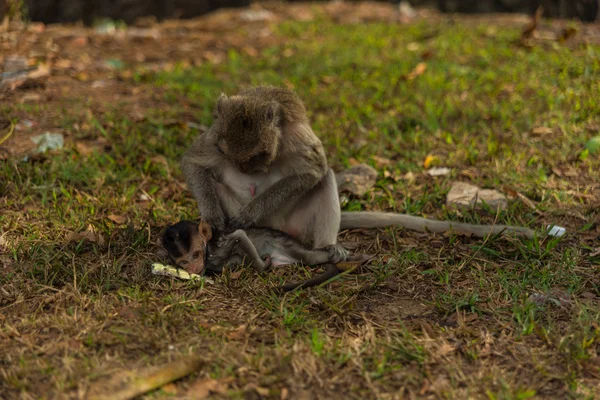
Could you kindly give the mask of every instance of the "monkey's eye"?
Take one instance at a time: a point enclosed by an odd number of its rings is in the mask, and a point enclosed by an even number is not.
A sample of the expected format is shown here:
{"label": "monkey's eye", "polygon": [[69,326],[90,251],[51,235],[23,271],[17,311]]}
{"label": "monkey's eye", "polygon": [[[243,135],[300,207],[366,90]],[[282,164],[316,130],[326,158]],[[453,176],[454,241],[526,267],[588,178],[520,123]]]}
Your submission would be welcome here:
{"label": "monkey's eye", "polygon": [[183,260],[179,261],[179,264],[182,266],[184,266],[188,264],[188,261],[186,260]]}
{"label": "monkey's eye", "polygon": [[217,152],[223,155],[225,155],[225,154],[221,147],[217,145],[216,148]]}
{"label": "monkey's eye", "polygon": [[201,254],[201,252],[199,251],[197,251],[193,253],[192,258],[195,259],[199,258]]}

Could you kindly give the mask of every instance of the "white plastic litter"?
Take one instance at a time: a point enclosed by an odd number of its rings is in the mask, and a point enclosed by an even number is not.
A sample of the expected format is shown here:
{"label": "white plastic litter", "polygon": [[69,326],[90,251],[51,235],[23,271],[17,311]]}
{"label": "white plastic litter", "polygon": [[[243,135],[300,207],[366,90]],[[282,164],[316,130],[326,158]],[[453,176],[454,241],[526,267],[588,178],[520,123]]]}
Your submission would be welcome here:
{"label": "white plastic litter", "polygon": [[32,137],[31,139],[37,146],[37,153],[43,153],[48,150],[61,149],[64,144],[64,138],[62,134],[46,132],[45,133],[37,136]]}
{"label": "white plastic litter", "polygon": [[153,263],[152,266],[152,273],[156,275],[169,276],[187,280],[196,279],[204,279],[205,283],[214,284],[214,281],[212,279],[201,276],[197,274],[191,274],[186,271],[170,266],[159,263]]}
{"label": "white plastic litter", "polygon": [[566,233],[566,229],[563,227],[558,226],[554,225],[549,225],[548,224],[547,229],[549,229],[548,234],[550,236],[561,237],[565,235]]}

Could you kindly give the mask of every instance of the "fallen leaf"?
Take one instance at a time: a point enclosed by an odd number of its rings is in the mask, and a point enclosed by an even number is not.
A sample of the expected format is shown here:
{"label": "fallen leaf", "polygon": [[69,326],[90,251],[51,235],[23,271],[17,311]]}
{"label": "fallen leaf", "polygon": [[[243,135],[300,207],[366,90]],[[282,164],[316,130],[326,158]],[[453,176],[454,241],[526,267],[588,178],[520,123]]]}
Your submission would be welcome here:
{"label": "fallen leaf", "polygon": [[532,127],[531,133],[534,135],[544,135],[553,133],[553,131],[551,128],[545,127],[534,127],[533,129]]}
{"label": "fallen leaf", "polygon": [[248,391],[252,390],[256,391],[259,395],[264,397],[268,397],[270,393],[268,388],[261,387],[255,384],[251,383],[248,383],[244,388],[245,391]]}
{"label": "fallen leaf", "polygon": [[283,388],[281,389],[280,400],[287,400],[289,396],[289,390],[287,388]]}
{"label": "fallen leaf", "polygon": [[441,356],[443,356],[453,352],[456,350],[455,347],[450,344],[446,342],[444,342],[438,349],[437,354]]}
{"label": "fallen leaf", "polygon": [[85,144],[86,143],[81,142],[77,142],[75,145],[75,147],[78,153],[84,155],[89,155],[93,153],[96,149]]}
{"label": "fallen leaf", "polygon": [[232,280],[239,279],[242,273],[242,270],[238,270],[230,273],[230,277]]}
{"label": "fallen leaf", "polygon": [[417,65],[410,73],[406,75],[406,79],[408,80],[412,80],[421,75],[426,71],[427,65],[427,64],[422,62],[418,64]]}
{"label": "fallen leaf", "polygon": [[436,156],[434,155],[427,155],[423,163],[424,168],[429,169],[432,165],[434,162],[438,162],[439,160],[440,159]]}
{"label": "fallen leaf", "polygon": [[90,224],[85,231],[81,232],[73,233],[69,236],[67,240],[71,242],[78,242],[82,240],[86,240],[101,245],[105,245],[105,240],[102,234],[100,233]]}
{"label": "fallen leaf", "polygon": [[521,38],[523,39],[527,39],[532,37],[536,31],[539,25],[543,11],[543,7],[540,5],[532,18],[525,26],[522,32],[522,34]]}
{"label": "fallen leaf", "polygon": [[375,161],[376,166],[379,168],[393,164],[393,161],[389,159],[377,156],[371,156],[372,160]]}
{"label": "fallen leaf", "polygon": [[569,39],[575,36],[578,32],[577,28],[573,27],[568,27],[562,30],[559,40],[564,41]]}
{"label": "fallen leaf", "polygon": [[161,391],[166,394],[171,395],[175,395],[178,393],[178,389],[176,385],[173,383],[169,383],[161,388]]}
{"label": "fallen leaf", "polygon": [[123,224],[127,222],[127,217],[128,216],[111,214],[107,218],[113,222],[119,224]]}
{"label": "fallen leaf", "polygon": [[383,173],[384,177],[387,178],[391,179],[396,182],[398,179],[396,175],[386,169]]}
{"label": "fallen leaf", "polygon": [[245,324],[240,326],[232,331],[228,332],[226,335],[227,338],[231,340],[239,340],[245,337],[247,329],[247,324],[246,326]]}
{"label": "fallen leaf", "polygon": [[195,399],[203,399],[208,397],[212,393],[224,394],[228,388],[216,379],[208,378],[198,380],[191,385],[187,391],[186,395]]}

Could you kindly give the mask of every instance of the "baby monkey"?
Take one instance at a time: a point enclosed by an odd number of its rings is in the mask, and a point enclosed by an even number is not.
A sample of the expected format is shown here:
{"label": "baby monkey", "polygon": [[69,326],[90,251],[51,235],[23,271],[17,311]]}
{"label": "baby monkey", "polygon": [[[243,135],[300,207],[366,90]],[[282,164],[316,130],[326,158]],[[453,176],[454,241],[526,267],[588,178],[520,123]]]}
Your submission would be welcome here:
{"label": "baby monkey", "polygon": [[[347,263],[332,263],[330,252],[326,249],[310,249],[301,244],[298,240],[283,232],[269,228],[261,228],[238,229],[228,233],[215,229],[205,222],[196,223],[192,221],[183,220],[166,228],[162,238],[162,245],[167,251],[173,263],[191,273],[201,274],[208,271],[212,273],[221,273],[224,267],[233,267],[243,264],[250,265],[258,271],[263,271],[270,267],[278,267],[301,263],[312,266],[325,264],[326,268],[325,272],[306,281],[288,284],[281,287],[282,291],[289,291],[300,287],[306,288],[318,285],[330,279],[346,269]],[[348,257],[347,261],[360,263],[369,260],[371,256],[356,255]]]}

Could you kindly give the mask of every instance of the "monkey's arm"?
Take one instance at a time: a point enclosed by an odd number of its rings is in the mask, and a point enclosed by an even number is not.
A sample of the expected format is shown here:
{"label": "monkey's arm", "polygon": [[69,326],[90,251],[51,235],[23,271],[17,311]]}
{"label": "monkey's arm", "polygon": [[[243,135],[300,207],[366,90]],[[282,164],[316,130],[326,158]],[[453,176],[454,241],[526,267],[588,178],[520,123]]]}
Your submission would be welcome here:
{"label": "monkey's arm", "polygon": [[528,238],[534,238],[534,231],[527,228],[502,225],[477,225],[457,222],[433,220],[415,216],[403,214],[380,212],[342,212],[341,217],[340,229],[359,228],[377,228],[394,226],[403,227],[412,231],[441,233],[451,231],[464,234],[471,234],[476,237],[484,238],[491,234],[511,233]]}
{"label": "monkey's arm", "polygon": [[184,155],[181,162],[182,170],[186,178],[188,186],[197,202],[200,214],[203,220],[212,226],[220,230],[224,229],[226,224],[226,219],[218,198],[216,188],[216,183],[210,169],[201,166],[195,163]]}
{"label": "monkey's arm", "polygon": [[319,177],[312,174],[301,174],[297,175],[292,175],[281,179],[255,198],[241,210],[238,216],[231,221],[232,225],[237,227],[246,228],[258,222],[275,211],[293,203],[319,183]]}

